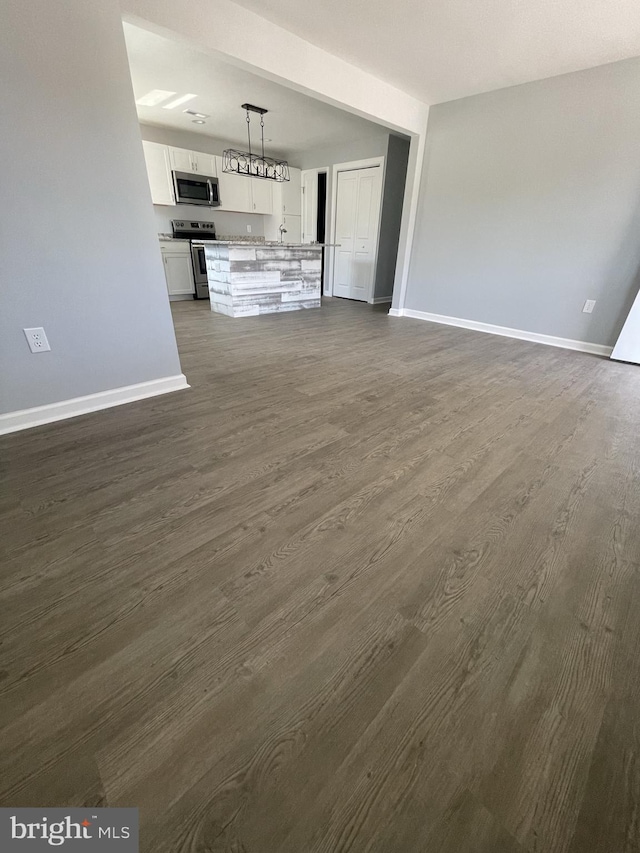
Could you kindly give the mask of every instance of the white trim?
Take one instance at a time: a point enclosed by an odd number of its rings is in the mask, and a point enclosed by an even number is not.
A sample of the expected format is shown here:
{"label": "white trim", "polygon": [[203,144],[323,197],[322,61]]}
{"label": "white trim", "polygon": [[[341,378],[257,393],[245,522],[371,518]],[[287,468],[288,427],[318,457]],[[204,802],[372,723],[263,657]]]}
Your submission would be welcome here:
{"label": "white trim", "polygon": [[381,297],[374,297],[369,300],[369,304],[377,304],[392,303],[392,296],[383,296]]}
{"label": "white trim", "polygon": [[115,406],[171,392],[189,388],[186,378],[183,373],[149,381],[130,385],[23,410],[0,414],[0,435],[34,427]]}
{"label": "white trim", "polygon": [[[382,169],[381,174],[380,207],[378,221],[378,230],[376,241],[374,264],[374,270],[377,268],[380,228],[382,216],[382,203],[384,195],[385,163],[385,156],[377,157],[337,164],[333,164],[331,168],[331,204],[329,220],[329,226],[330,244],[336,244],[337,206],[337,181],[339,172],[378,167]],[[332,246],[327,249],[326,266],[326,278],[324,292],[324,296],[333,296],[335,248]],[[375,274],[370,287],[374,288]],[[371,294],[369,294],[367,301],[371,299]]]}
{"label": "white trim", "polygon": [[406,308],[402,309],[390,309],[389,314],[395,317],[407,317],[452,326],[468,329],[480,332],[528,341],[608,357],[611,353],[612,347],[589,342],[558,337],[465,319],[436,314]]}

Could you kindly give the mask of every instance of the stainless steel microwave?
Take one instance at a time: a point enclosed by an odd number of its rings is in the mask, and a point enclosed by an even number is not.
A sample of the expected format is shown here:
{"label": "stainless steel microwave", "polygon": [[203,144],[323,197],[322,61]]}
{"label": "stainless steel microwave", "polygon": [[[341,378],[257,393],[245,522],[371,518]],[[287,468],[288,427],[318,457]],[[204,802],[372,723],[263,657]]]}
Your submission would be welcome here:
{"label": "stainless steel microwave", "polygon": [[198,174],[173,171],[173,178],[176,204],[186,204],[215,207],[220,205],[218,178]]}

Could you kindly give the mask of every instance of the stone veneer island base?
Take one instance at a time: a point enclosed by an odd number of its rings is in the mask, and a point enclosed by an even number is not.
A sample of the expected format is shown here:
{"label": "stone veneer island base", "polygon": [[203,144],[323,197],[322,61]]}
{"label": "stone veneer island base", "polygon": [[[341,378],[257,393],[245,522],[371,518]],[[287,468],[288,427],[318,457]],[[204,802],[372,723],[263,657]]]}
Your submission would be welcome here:
{"label": "stone veneer island base", "polygon": [[322,244],[258,244],[214,242],[204,244],[210,297],[211,310],[234,318],[320,307],[321,303],[321,284]]}

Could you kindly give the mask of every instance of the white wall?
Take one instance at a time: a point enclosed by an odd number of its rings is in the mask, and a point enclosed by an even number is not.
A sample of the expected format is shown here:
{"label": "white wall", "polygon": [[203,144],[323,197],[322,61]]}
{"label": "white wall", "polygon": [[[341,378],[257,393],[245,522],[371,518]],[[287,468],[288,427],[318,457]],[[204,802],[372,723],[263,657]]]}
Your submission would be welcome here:
{"label": "white wall", "polygon": [[[0,137],[3,204],[0,210],[0,256],[2,260],[2,308],[0,316],[2,359],[0,411],[6,413],[181,373],[141,147],[118,6],[115,0],[28,0],[3,0],[0,34],[0,112],[3,128]],[[53,351],[36,355],[29,353],[22,328],[44,325]]]}
{"label": "white wall", "polygon": [[[187,205],[153,205],[157,232],[162,233],[171,233],[171,219],[195,219],[203,221],[214,221],[216,228],[216,236],[220,238],[224,237],[251,236],[265,236],[265,216],[260,214],[237,213]],[[221,155],[225,147],[232,147],[230,143],[215,138],[173,129],[141,124],[139,129],[143,140],[206,153]],[[247,232],[247,226],[251,226],[251,232]]]}
{"label": "white wall", "polygon": [[[633,59],[431,107],[417,223],[405,308],[608,346],[613,346],[640,282],[640,59]],[[581,312],[586,299],[598,300],[593,315]]]}

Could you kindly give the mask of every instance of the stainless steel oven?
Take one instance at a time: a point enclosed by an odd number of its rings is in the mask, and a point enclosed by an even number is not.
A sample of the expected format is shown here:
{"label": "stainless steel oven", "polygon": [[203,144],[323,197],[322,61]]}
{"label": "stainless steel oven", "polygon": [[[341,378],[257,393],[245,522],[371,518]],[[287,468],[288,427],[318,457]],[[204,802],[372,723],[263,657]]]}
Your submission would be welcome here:
{"label": "stainless steel oven", "polygon": [[214,207],[220,205],[218,178],[197,174],[173,171],[173,178],[176,204],[187,204]]}
{"label": "stainless steel oven", "polygon": [[206,261],[203,241],[216,241],[215,223],[209,221],[171,220],[173,238],[189,240],[191,245],[192,262],[195,290],[194,295],[196,299],[209,299],[209,293]]}
{"label": "stainless steel oven", "polygon": [[192,261],[194,277],[195,291],[195,298],[209,298],[209,290],[204,245],[191,242]]}

